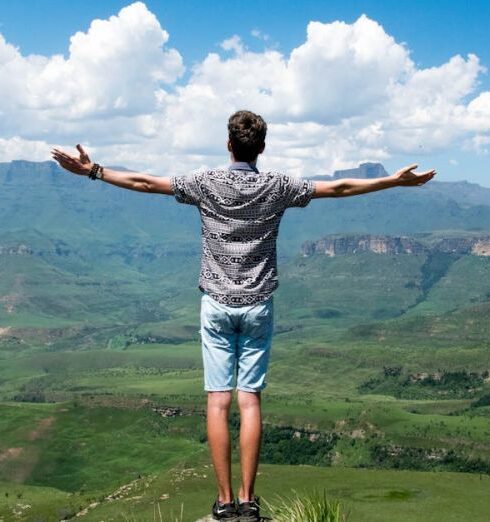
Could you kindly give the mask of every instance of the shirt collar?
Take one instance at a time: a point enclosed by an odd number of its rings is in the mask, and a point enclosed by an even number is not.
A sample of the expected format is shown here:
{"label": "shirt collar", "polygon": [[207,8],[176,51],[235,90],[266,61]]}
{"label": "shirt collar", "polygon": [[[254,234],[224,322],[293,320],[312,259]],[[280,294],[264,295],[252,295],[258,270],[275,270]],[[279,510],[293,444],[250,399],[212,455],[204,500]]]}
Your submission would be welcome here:
{"label": "shirt collar", "polygon": [[257,171],[257,166],[252,163],[244,162],[240,161],[236,161],[231,163],[229,167],[231,171],[232,170],[242,170],[253,171]]}

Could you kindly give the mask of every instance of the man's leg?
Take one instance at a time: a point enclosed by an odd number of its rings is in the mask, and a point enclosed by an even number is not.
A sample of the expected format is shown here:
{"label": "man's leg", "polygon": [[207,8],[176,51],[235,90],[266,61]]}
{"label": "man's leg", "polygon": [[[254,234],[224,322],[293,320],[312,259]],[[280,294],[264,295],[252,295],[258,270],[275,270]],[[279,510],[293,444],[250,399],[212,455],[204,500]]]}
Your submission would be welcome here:
{"label": "man's leg", "polygon": [[208,441],[214,468],[218,485],[219,497],[219,501],[223,503],[228,503],[232,502],[234,497],[231,482],[231,445],[228,424],[229,412],[232,399],[232,391],[218,391],[216,392],[208,392],[207,415],[207,427]]}
{"label": "man's leg", "polygon": [[241,422],[240,429],[240,450],[241,472],[241,484],[238,495],[241,501],[251,501],[253,498],[255,481],[258,467],[262,430],[261,401],[261,396],[260,392],[249,392],[238,390],[238,402],[240,413]]}
{"label": "man's leg", "polygon": [[231,446],[228,425],[229,411],[231,403],[236,359],[235,349],[237,337],[233,314],[233,310],[215,301],[208,294],[203,294],[201,301],[201,334],[205,389],[208,393],[207,404],[207,430],[209,447],[217,481],[220,503],[229,504],[233,499],[233,493],[231,485]]}
{"label": "man's leg", "polygon": [[238,400],[241,420],[240,439],[241,471],[242,481],[238,496],[240,501],[247,502],[254,500],[254,488],[258,465],[262,432],[261,391],[266,387],[266,378],[272,341],[273,327],[273,300],[272,296],[269,300],[249,308],[241,318],[240,331],[238,342],[238,373],[237,378]]}

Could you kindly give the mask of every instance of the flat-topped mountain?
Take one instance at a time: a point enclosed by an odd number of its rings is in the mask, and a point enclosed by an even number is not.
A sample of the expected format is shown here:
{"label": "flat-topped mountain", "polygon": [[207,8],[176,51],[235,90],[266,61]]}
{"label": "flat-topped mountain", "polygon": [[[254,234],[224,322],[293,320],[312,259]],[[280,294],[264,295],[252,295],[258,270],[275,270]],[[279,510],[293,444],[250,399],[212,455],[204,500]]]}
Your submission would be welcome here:
{"label": "flat-topped mountain", "polygon": [[369,179],[386,176],[389,174],[381,163],[373,162],[366,162],[361,164],[356,168],[337,170],[330,176],[319,175],[309,178],[312,179],[316,179],[320,180],[325,179],[354,178],[360,178]]}
{"label": "flat-topped mountain", "polygon": [[421,254],[435,252],[469,255],[490,256],[490,235],[485,235],[470,237],[446,237],[430,241],[422,241],[413,237],[361,234],[363,235],[330,235],[316,241],[305,241],[301,248],[301,254],[306,257],[317,254],[323,254],[331,257],[341,255],[345,255],[368,251],[379,254]]}

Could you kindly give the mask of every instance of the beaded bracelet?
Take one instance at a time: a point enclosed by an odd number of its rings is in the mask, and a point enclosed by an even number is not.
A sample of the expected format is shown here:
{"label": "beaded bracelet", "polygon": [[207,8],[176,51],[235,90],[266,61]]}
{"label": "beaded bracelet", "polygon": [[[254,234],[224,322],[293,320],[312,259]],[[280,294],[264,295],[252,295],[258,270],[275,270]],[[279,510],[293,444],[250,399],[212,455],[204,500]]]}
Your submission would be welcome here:
{"label": "beaded bracelet", "polygon": [[94,163],[88,175],[88,177],[92,180],[96,180],[98,176],[97,175],[102,171],[102,167],[99,164],[95,163]]}

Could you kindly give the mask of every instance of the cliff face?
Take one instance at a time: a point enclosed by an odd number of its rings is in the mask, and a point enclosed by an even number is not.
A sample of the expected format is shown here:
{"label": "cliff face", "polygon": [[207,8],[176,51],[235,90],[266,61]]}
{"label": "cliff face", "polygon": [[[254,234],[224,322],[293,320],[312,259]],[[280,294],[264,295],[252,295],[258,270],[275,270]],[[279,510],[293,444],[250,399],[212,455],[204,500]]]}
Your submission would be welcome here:
{"label": "cliff face", "polygon": [[477,240],[472,246],[472,254],[477,255],[486,256],[490,256],[490,240],[488,237],[487,239]]}
{"label": "cliff face", "polygon": [[490,256],[490,236],[477,238],[448,238],[441,240],[438,244],[438,250],[448,253],[455,253],[470,254],[484,256]]}
{"label": "cliff face", "polygon": [[305,257],[317,254],[332,256],[352,254],[369,251],[379,254],[418,254],[436,251],[445,253],[468,254],[490,257],[490,235],[486,236],[470,238],[445,238],[430,245],[421,242],[413,238],[402,236],[370,235],[354,235],[350,236],[328,236],[317,241],[307,241],[302,245],[301,254]]}

